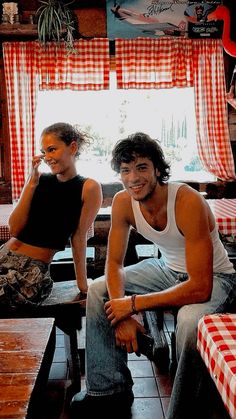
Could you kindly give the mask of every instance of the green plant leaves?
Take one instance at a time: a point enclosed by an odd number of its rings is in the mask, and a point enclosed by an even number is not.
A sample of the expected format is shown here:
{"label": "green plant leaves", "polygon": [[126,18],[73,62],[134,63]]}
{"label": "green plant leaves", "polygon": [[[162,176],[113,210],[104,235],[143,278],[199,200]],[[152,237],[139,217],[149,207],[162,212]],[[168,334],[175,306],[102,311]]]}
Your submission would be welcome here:
{"label": "green plant leaves", "polygon": [[75,51],[73,44],[74,40],[75,24],[75,19],[72,10],[67,6],[75,1],[74,0],[64,4],[61,0],[39,0],[42,5],[38,9],[36,13],[38,20],[37,27],[38,25],[38,33],[39,41],[43,43],[50,41],[57,41],[55,42],[65,41],[67,48],[73,52]]}

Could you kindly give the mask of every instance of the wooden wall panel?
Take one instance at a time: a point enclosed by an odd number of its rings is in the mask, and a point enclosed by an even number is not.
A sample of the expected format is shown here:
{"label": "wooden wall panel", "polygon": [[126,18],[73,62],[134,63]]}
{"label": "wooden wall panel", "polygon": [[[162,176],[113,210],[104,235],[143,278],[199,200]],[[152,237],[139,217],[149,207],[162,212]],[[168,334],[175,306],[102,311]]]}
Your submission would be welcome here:
{"label": "wooden wall panel", "polygon": [[82,9],[75,9],[74,11],[77,17],[79,26],[78,30],[81,36],[86,38],[89,37],[107,37],[106,22],[106,13],[105,9],[99,8],[84,8]]}

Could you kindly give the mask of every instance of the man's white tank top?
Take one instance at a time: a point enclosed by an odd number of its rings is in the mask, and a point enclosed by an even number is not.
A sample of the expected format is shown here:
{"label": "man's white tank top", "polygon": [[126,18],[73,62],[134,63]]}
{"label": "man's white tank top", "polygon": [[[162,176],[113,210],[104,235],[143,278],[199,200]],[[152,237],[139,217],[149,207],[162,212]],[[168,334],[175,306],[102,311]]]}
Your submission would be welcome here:
{"label": "man's white tank top", "polygon": [[[184,183],[174,183],[168,182],[168,189],[167,212],[167,223],[165,229],[161,231],[158,231],[152,228],[147,222],[141,212],[139,202],[131,198],[132,205],[137,231],[143,236],[155,244],[156,244],[160,251],[163,259],[167,267],[177,272],[186,273],[185,252],[185,238],[180,232],[176,224],[175,215],[175,203],[177,191]],[[213,260],[213,268],[214,272],[229,273],[233,273],[234,269],[232,263],[229,261],[227,253],[219,237],[217,226],[216,225],[211,233],[214,251]],[[200,259],[198,263],[202,263]]]}

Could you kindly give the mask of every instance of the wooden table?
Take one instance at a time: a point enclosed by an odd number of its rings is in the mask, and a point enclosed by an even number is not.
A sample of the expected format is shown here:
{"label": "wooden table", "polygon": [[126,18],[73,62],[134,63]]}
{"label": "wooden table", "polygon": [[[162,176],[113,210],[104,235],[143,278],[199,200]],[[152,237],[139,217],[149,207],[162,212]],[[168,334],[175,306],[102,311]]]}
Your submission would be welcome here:
{"label": "wooden table", "polygon": [[[227,199],[224,198],[220,199],[211,199],[207,200],[208,203],[214,214],[220,233],[227,235],[236,236],[236,199]],[[8,225],[8,220],[11,212],[13,208],[13,204],[4,204],[0,206],[0,242],[6,242],[10,237]],[[101,208],[98,213],[96,220],[98,222],[103,222],[106,220],[110,220],[111,207],[106,208]],[[88,233],[88,239],[94,236],[94,226],[92,225]]]}
{"label": "wooden table", "polygon": [[52,358],[51,354],[52,346],[54,353],[55,345],[55,336],[54,319],[50,318],[35,318],[33,319],[0,319],[0,417],[5,419],[9,418],[22,419],[28,417],[29,412],[33,411],[34,399],[38,399],[37,390],[44,381],[45,377],[42,375],[50,370],[47,365],[48,358]]}

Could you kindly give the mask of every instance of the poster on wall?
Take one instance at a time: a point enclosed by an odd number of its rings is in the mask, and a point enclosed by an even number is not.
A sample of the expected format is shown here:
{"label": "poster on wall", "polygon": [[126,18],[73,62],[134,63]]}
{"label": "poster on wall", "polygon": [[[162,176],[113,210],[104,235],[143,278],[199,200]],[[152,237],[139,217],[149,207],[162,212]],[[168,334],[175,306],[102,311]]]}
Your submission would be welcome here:
{"label": "poster on wall", "polygon": [[222,21],[210,20],[210,16],[214,11],[222,2],[219,0],[212,1],[191,1],[187,6],[184,13],[188,22],[188,34],[189,38],[221,38],[222,35],[223,23]]}
{"label": "poster on wall", "polygon": [[109,39],[122,38],[149,37],[172,36],[187,36],[187,20],[184,14],[189,1],[183,0],[165,0],[122,0],[118,1],[112,0],[107,0],[106,6],[107,8],[107,34]]}

